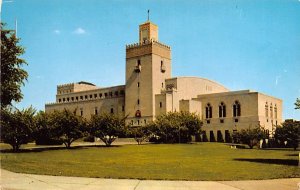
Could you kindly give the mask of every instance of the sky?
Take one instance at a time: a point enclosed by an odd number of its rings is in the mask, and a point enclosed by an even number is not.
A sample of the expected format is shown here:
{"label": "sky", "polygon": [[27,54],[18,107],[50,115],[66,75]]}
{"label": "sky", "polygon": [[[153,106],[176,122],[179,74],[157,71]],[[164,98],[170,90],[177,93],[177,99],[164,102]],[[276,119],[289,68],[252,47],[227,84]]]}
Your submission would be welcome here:
{"label": "sky", "polygon": [[62,84],[83,81],[91,82],[101,87],[125,84],[125,45],[138,42],[138,26],[147,20],[147,10],[150,9],[150,20],[159,26],[159,41],[170,46],[172,51],[172,76],[196,76],[210,79],[219,82],[231,90],[242,90],[249,89],[277,97],[283,100],[283,118],[300,119],[300,110],[296,110],[294,105],[296,98],[300,96],[300,0],[112,0],[108,1],[100,0],[3,0],[1,20],[7,24],[7,28],[14,29],[17,18],[17,35],[21,39],[20,44],[26,48],[26,53],[22,56],[29,64],[23,68],[29,73],[29,77],[22,90],[24,97],[20,103],[15,105],[19,108],[24,108],[31,105],[38,110],[44,110],[45,103],[55,102],[56,86]]}

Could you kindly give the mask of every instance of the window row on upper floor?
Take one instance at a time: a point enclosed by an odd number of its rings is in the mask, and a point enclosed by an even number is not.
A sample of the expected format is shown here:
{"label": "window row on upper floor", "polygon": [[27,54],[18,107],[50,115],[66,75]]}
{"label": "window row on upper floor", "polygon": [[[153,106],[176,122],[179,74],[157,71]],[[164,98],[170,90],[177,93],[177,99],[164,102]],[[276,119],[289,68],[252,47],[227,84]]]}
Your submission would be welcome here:
{"label": "window row on upper floor", "polygon": [[58,103],[67,102],[71,102],[87,100],[92,100],[96,99],[109,98],[123,96],[125,95],[125,91],[123,90],[119,90],[121,91],[117,91],[111,92],[113,91],[102,93],[96,93],[87,95],[73,96],[61,98],[58,99]]}
{"label": "window row on upper floor", "polygon": [[[233,102],[233,104],[230,109],[232,110],[232,115],[233,117],[237,117],[241,116],[241,105],[238,100],[237,100]],[[218,107],[219,115],[220,118],[223,118],[227,116],[227,111],[226,106],[224,102],[221,102]],[[205,118],[207,119],[212,118],[213,112],[213,108],[210,103],[207,103],[205,109]]]}

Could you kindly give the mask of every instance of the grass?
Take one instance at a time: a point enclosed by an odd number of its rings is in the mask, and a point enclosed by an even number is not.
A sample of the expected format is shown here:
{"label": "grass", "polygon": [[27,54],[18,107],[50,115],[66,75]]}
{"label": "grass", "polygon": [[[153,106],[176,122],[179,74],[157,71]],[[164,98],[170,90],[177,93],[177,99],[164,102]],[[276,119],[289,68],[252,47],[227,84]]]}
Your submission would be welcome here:
{"label": "grass", "polygon": [[1,153],[1,167],[10,171],[26,173],[69,176],[99,177],[104,178],[124,178],[147,179],[189,180],[238,180],[261,179],[300,177],[300,170],[297,164],[298,152],[290,150],[230,149],[229,145],[217,143],[202,143],[198,144],[175,144],[167,145],[163,144],[131,145],[126,145],[107,148],[102,146],[94,147],[84,147],[68,150],[64,149],[50,150],[43,150],[38,152],[8,153]]}

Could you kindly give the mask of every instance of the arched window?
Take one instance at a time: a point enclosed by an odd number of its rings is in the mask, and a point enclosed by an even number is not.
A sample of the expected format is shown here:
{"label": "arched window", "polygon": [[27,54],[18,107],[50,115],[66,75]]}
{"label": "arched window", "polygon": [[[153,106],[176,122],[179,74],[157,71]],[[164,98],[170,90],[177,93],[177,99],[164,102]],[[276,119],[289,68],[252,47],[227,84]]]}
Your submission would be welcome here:
{"label": "arched window", "polygon": [[270,109],[270,117],[273,118],[273,107],[271,102]]}
{"label": "arched window", "polygon": [[275,119],[277,119],[277,105],[275,103],[274,110]]}
{"label": "arched window", "polygon": [[237,101],[235,101],[233,107],[233,115],[234,117],[241,116],[241,107],[239,102]]}
{"label": "arched window", "polygon": [[224,103],[222,101],[219,106],[219,117],[226,117],[226,107]]}
{"label": "arched window", "polygon": [[269,110],[268,106],[268,102],[266,102],[265,107],[265,117],[268,117],[268,108]]}
{"label": "arched window", "polygon": [[206,107],[206,118],[212,118],[212,108],[209,102]]}

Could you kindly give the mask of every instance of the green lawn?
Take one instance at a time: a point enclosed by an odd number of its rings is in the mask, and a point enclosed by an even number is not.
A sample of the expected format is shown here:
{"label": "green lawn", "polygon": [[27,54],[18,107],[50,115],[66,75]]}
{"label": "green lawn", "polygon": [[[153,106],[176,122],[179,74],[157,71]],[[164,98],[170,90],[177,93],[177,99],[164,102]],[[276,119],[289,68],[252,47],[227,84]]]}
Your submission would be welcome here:
{"label": "green lawn", "polygon": [[26,173],[54,175],[114,178],[162,179],[177,180],[235,180],[258,179],[284,178],[291,177],[300,177],[300,170],[297,165],[298,151],[285,150],[231,149],[227,144],[213,143],[200,143],[198,144],[176,144],[166,145],[162,144],[134,145],[127,145],[115,147],[85,147],[68,150],[64,149],[54,150],[45,150],[38,152],[8,153],[1,153],[1,167],[10,171]]}

